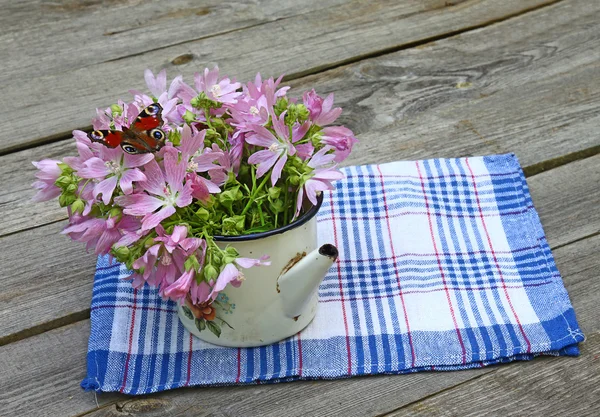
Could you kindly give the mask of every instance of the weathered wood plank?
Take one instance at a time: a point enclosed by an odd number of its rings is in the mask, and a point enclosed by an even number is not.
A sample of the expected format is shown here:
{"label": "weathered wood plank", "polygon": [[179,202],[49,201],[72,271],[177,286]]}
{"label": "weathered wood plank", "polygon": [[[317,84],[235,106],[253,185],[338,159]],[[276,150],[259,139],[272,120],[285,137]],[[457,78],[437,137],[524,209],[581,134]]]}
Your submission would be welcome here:
{"label": "weathered wood plank", "polygon": [[348,0],[309,0],[301,2],[274,0],[264,0],[255,2],[207,0],[200,2],[187,0],[155,1],[69,1],[51,2],[40,0],[27,0],[17,2],[3,1],[0,19],[0,58],[3,65],[0,82],[9,81],[15,82],[72,69],[96,65],[103,62],[225,33],[282,19],[342,4]]}
{"label": "weathered wood plank", "polygon": [[[596,81],[600,59],[599,31],[592,24],[600,15],[591,13],[570,17],[567,6],[560,4],[526,17],[487,28],[482,32],[467,34],[419,49],[402,51],[292,82],[294,96],[313,86],[319,91],[335,92],[339,103],[346,110],[340,120],[358,133],[361,142],[346,164],[385,162],[395,159],[410,159],[515,152],[525,167],[533,168],[553,159],[584,150],[600,151],[596,127],[600,122],[600,85]],[[5,184],[0,193],[3,215],[0,221],[0,236],[66,218],[64,212],[54,202],[32,205],[30,199],[34,192],[30,187],[35,169],[27,161],[48,157],[59,158],[75,151],[72,141],[66,140],[3,156],[0,172]],[[561,47],[550,49],[544,46],[548,39]],[[505,30],[515,34],[508,41],[502,34]]]}
{"label": "weathered wood plank", "polygon": [[[421,373],[412,375],[367,377],[333,381],[322,381],[243,387],[182,389],[150,396],[133,398],[111,394],[98,394],[98,401],[102,409],[96,410],[93,393],[82,393],[79,383],[85,375],[84,355],[87,348],[89,325],[87,320],[20,341],[0,348],[0,386],[9,387],[0,391],[0,402],[6,415],[72,415],[89,410],[93,416],[121,416],[125,413],[148,416],[183,415],[191,414],[201,416],[243,415],[286,416],[320,415],[335,416],[341,415],[354,416],[379,415],[474,378],[486,378],[488,374],[503,370],[522,369],[520,365],[513,364],[479,370],[442,373]],[[555,251],[555,257],[576,310],[580,324],[590,339],[598,330],[598,305],[600,301],[600,282],[597,278],[600,261],[597,254],[600,250],[600,235],[562,247]],[[592,360],[590,342],[584,342],[584,353],[579,359],[561,358],[554,361],[539,359],[525,366],[540,366],[540,372],[552,373],[555,368],[579,367],[579,361]],[[551,398],[543,399],[557,410],[561,403]],[[489,393],[485,392],[476,398],[483,403],[490,401]],[[510,389],[525,391],[526,380]]]}
{"label": "weathered wood plank", "polygon": [[[5,127],[0,132],[0,152],[8,152],[28,145],[41,143],[67,135],[72,128],[89,126],[93,114],[92,107],[107,105],[126,95],[130,88],[143,89],[142,71],[148,67],[153,69],[168,68],[171,74],[179,71],[188,77],[201,66],[217,61],[225,73],[234,74],[240,79],[247,79],[259,71],[268,76],[286,73],[291,77],[297,77],[368,56],[470,28],[481,26],[543,5],[553,3],[557,0],[508,0],[501,2],[490,0],[474,0],[459,2],[449,2],[442,0],[399,2],[392,0],[381,1],[375,4],[364,0],[356,0],[343,5],[310,12],[280,21],[270,22],[241,31],[230,32],[114,60],[105,61],[94,65],[71,68],[22,80],[11,79],[4,90],[3,100],[12,104],[4,112]],[[173,59],[184,55],[192,59],[174,68]],[[22,129],[24,114],[27,118],[27,131]],[[50,54],[59,53],[51,49]]]}
{"label": "weathered wood plank", "polygon": [[86,252],[84,247],[59,234],[67,222],[63,221],[7,237],[1,240],[0,263],[0,281],[2,285],[0,292],[0,345],[68,323],[89,317],[89,307],[96,260],[94,255]]}
{"label": "weathered wood plank", "polygon": [[499,367],[495,371],[473,381],[399,409],[389,416],[411,415],[460,416],[500,415],[505,416],[533,416],[566,415],[573,416],[596,415],[600,406],[600,320],[600,283],[598,269],[600,262],[598,258],[600,236],[555,250],[558,266],[564,276],[571,299],[586,339],[581,345],[581,356],[575,359],[555,358]]}
{"label": "weathered wood plank", "polygon": [[597,357],[600,353],[600,333],[589,334],[587,342],[583,344],[580,357],[573,360],[564,360],[560,358],[546,358],[527,363],[522,363],[508,366],[435,396],[400,409],[386,416],[472,416],[491,415],[514,416],[596,416],[600,405],[600,361]]}

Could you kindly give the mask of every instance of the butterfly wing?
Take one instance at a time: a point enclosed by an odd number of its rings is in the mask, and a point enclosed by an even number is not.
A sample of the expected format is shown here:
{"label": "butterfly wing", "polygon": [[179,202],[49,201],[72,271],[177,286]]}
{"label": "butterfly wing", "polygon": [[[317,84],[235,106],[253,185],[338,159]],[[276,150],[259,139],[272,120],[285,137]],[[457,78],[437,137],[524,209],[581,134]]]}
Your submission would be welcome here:
{"label": "butterfly wing", "polygon": [[87,135],[94,142],[101,143],[110,148],[114,148],[120,146],[126,152],[130,154],[136,154],[154,152],[160,150],[165,143],[166,135],[159,127],[164,124],[161,115],[163,109],[161,105],[156,102],[143,109],[129,129],[124,127],[123,131],[107,130],[95,130]]}
{"label": "butterfly wing", "polygon": [[153,103],[148,106],[142,110],[130,128],[139,131],[148,131],[159,127],[164,124],[163,120],[161,116],[163,109],[161,105],[157,103]]}
{"label": "butterfly wing", "polygon": [[88,134],[88,138],[94,142],[102,143],[105,147],[114,148],[121,145],[124,139],[124,135],[122,131],[106,130],[94,130]]}
{"label": "butterfly wing", "polygon": [[163,110],[161,105],[157,103],[153,103],[141,111],[139,115],[133,123],[130,128],[125,130],[125,140],[121,146],[127,153],[141,153],[156,152],[164,146],[166,138],[166,134],[159,127],[165,124],[161,116]]}

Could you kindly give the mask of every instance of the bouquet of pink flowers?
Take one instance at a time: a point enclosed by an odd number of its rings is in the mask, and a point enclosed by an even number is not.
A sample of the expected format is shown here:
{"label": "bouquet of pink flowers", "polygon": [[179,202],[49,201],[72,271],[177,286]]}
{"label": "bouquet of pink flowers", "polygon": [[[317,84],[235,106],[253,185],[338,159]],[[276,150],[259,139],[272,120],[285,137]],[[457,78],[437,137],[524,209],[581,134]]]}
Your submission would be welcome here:
{"label": "bouquet of pink flowers", "polygon": [[83,242],[98,255],[109,254],[133,271],[131,278],[136,288],[148,284],[159,289],[162,297],[195,305],[208,305],[228,284],[239,286],[244,278],[241,269],[268,264],[268,255],[258,259],[242,258],[234,247],[219,248],[213,237],[249,234],[276,229],[293,222],[306,208],[316,204],[318,193],[332,188],[332,182],[344,176],[335,166],[347,157],[357,140],[348,128],[330,125],[340,116],[341,108],[333,108],[333,93],[324,99],[312,91],[304,93],[302,102],[286,97],[288,87],[280,87],[281,78],[264,80],[258,74],[254,81],[243,85],[227,77],[219,79],[218,68],[195,74],[194,88],[184,83],[181,76],[176,77],[167,89],[166,71],[162,71],[156,76],[148,69],[144,74],[151,96],[133,90],[134,100],[129,103],[121,101],[103,110],[98,109],[92,132],[73,131],[79,155],[57,160],[33,162],[39,170],[34,187],[40,190],[33,200],[42,201],[58,197],[60,205],[68,209],[69,223],[63,232],[75,240]]}

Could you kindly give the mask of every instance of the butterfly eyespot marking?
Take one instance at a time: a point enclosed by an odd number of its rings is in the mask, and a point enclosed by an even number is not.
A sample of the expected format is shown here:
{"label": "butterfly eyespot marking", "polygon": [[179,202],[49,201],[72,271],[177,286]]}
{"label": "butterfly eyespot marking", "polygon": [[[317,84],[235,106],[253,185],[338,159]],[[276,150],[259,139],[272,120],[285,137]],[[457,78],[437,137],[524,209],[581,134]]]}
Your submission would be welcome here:
{"label": "butterfly eyespot marking", "polygon": [[103,133],[101,131],[97,130],[90,132],[90,134],[91,138],[97,140],[102,140],[104,137]]}
{"label": "butterfly eyespot marking", "polygon": [[150,136],[159,141],[163,139],[164,139],[165,135],[163,131],[159,129],[154,129],[150,131]]}
{"label": "butterfly eyespot marking", "polygon": [[147,107],[144,110],[146,114],[151,116],[154,115],[158,114],[159,110],[160,112],[160,107],[156,104],[152,104]]}
{"label": "butterfly eyespot marking", "polygon": [[125,145],[121,148],[126,152],[130,154],[136,154],[138,153],[137,150],[135,150],[137,149],[130,145]]}

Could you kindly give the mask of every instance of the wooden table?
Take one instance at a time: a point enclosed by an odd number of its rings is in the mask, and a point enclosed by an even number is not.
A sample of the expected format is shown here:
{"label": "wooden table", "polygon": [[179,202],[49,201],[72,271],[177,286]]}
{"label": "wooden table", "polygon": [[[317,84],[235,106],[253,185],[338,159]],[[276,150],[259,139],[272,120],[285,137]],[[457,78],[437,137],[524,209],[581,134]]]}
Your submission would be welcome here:
{"label": "wooden table", "polygon": [[[324,0],[202,1],[152,1],[0,0],[0,89],[3,104],[0,134],[0,208],[0,414],[4,416],[122,416],[209,415],[213,416],[400,415],[597,415],[600,404],[600,208],[600,2],[596,0],[409,0],[365,1]],[[549,358],[469,371],[355,378],[335,381],[302,382],[250,387],[181,389],[145,397],[83,392],[78,385],[84,376],[95,257],[59,234],[67,217],[54,201],[35,205],[30,202],[34,169],[28,161],[61,157],[76,151],[70,130],[89,127],[95,109],[129,97],[128,88],[144,89],[143,70],[166,68],[171,77],[180,72],[189,80],[195,71],[215,63],[226,73],[247,81],[258,71],[267,76],[286,73],[293,95],[313,86],[322,94],[332,92],[345,111],[340,121],[353,129],[361,141],[347,164],[515,152],[525,169],[534,201],[586,338],[579,358]]]}

